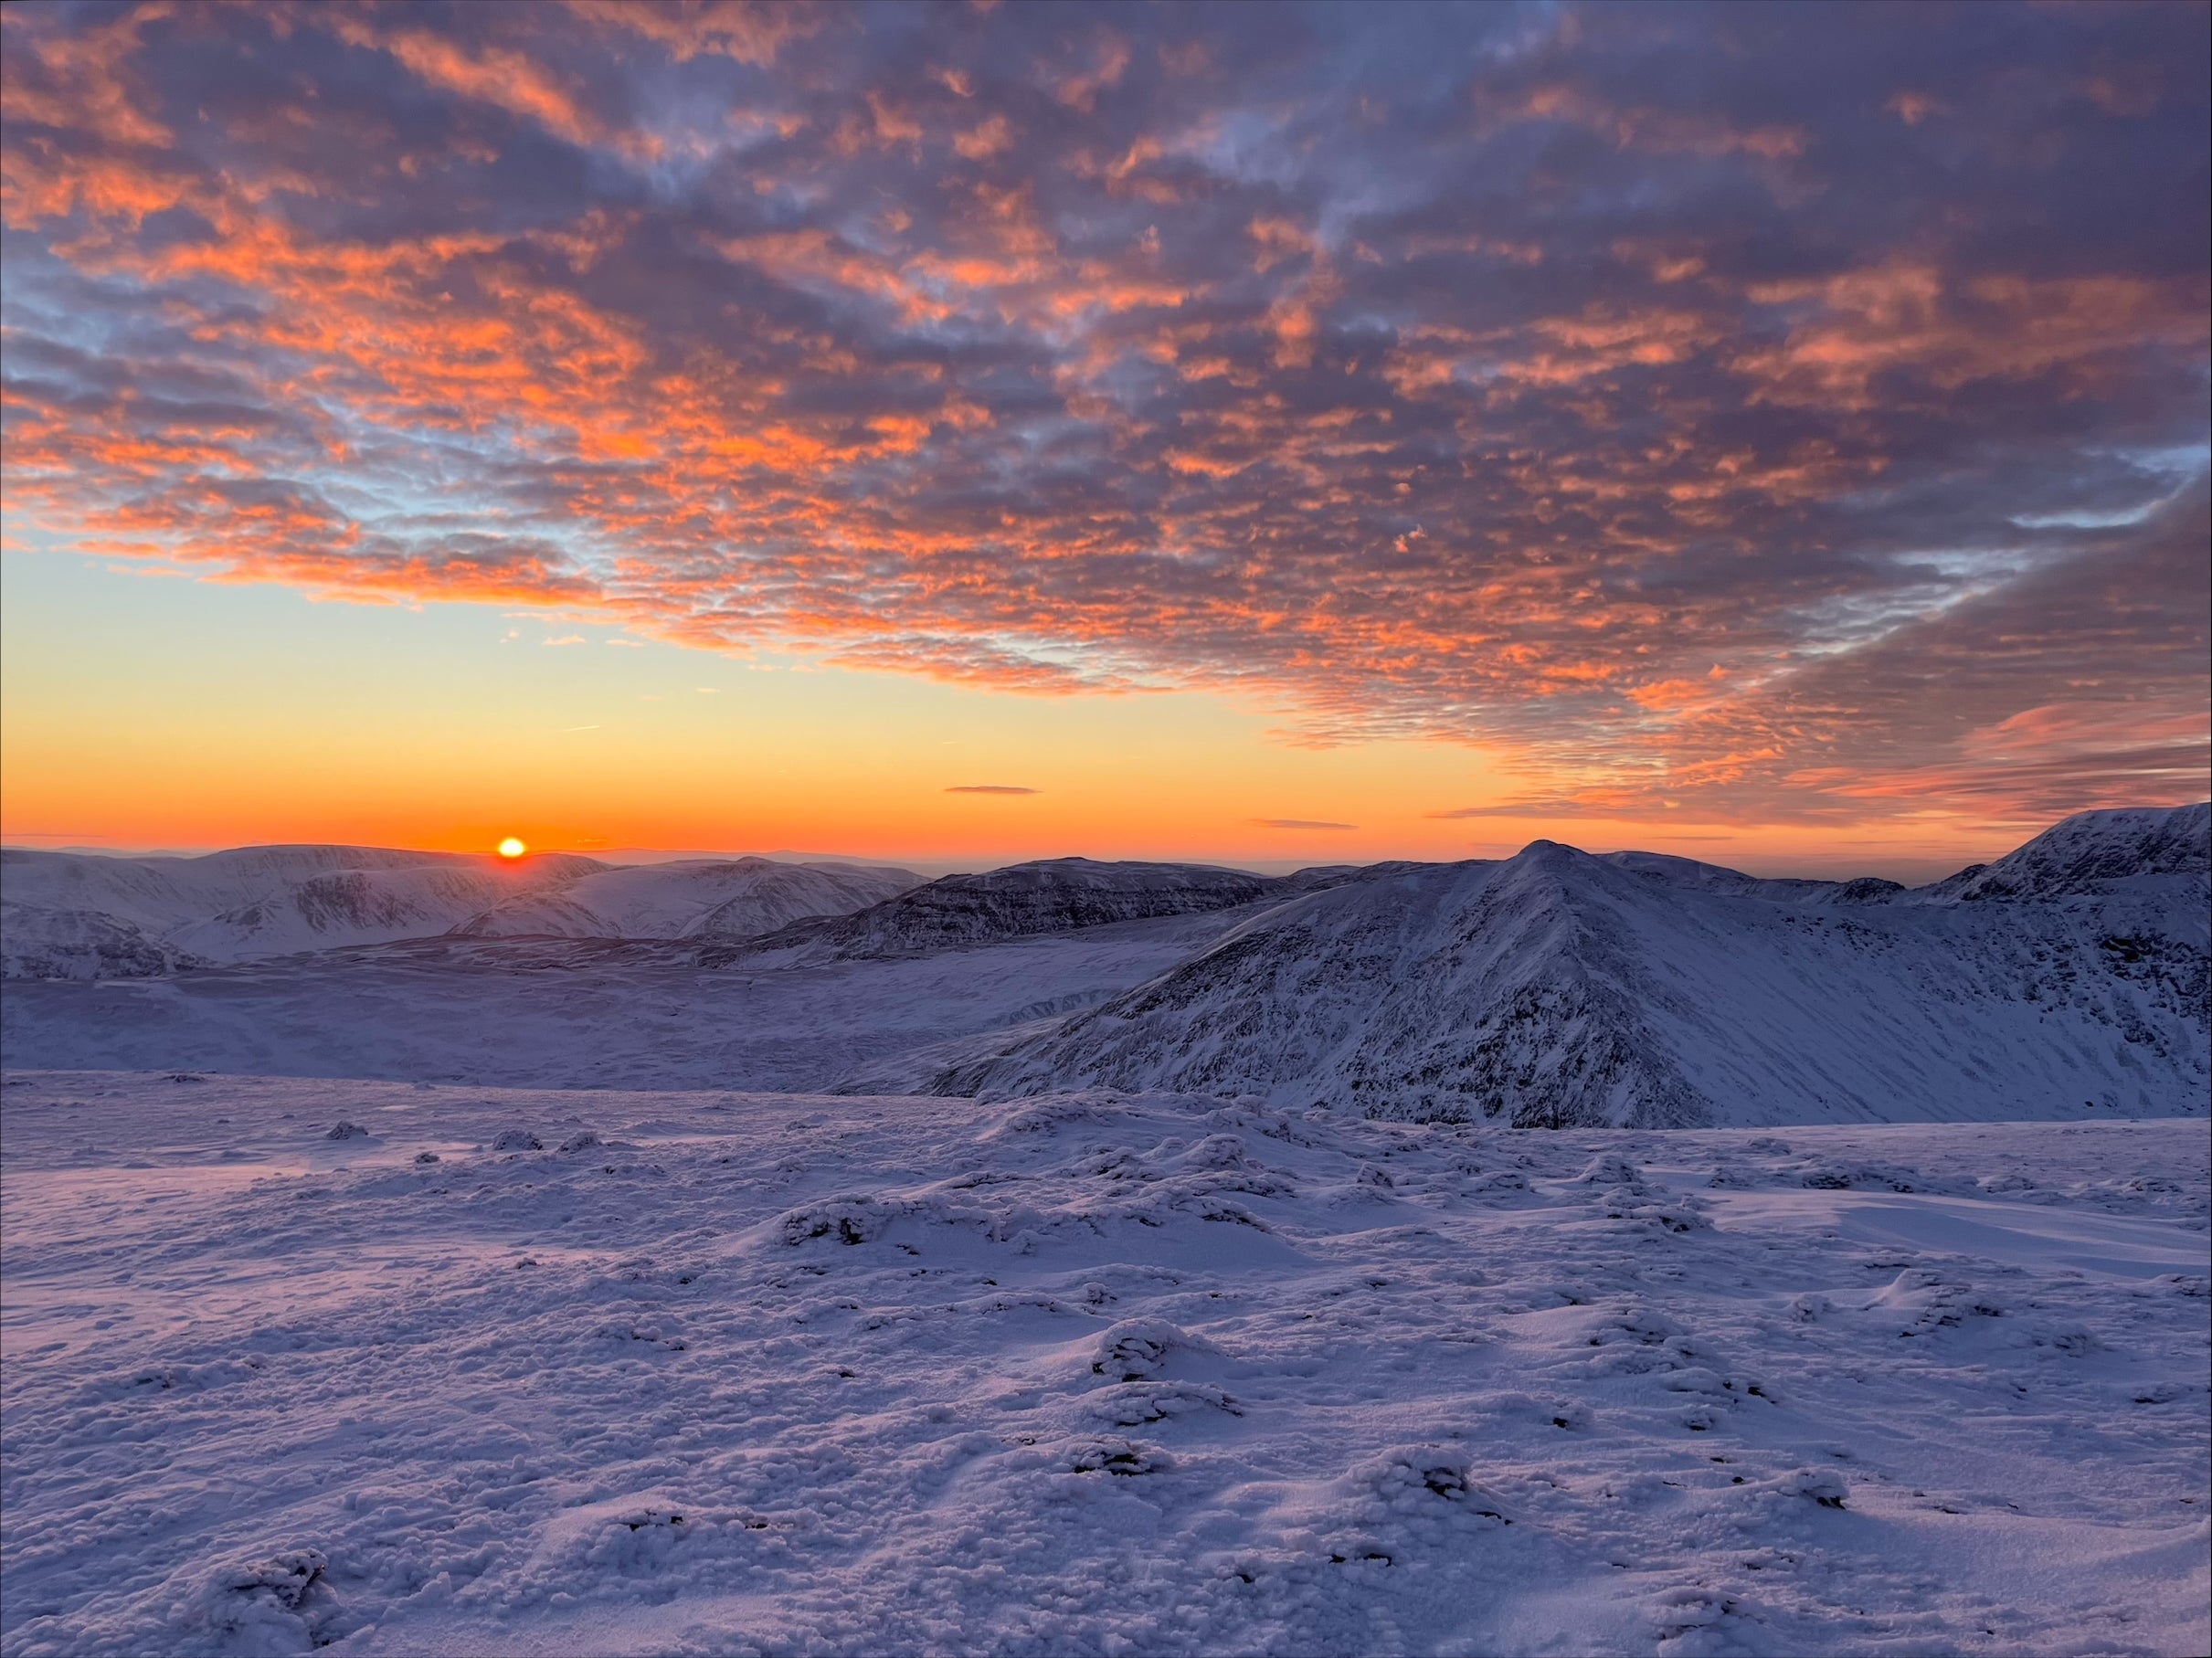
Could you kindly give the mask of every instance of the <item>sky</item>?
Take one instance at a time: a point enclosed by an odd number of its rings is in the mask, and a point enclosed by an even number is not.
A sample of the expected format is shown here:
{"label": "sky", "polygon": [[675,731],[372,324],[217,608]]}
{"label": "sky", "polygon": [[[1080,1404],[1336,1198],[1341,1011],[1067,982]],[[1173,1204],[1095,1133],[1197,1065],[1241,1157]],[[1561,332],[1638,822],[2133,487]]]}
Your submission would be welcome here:
{"label": "sky", "polygon": [[1496,855],[1542,835],[1600,850],[1639,845],[1749,868],[1929,874],[2001,850],[2069,811],[2207,795],[2208,26],[2203,5],[61,5],[0,7],[5,543],[0,549],[0,831],[11,844],[201,848],[256,841],[820,850],[946,861],[1080,853],[1281,864]]}

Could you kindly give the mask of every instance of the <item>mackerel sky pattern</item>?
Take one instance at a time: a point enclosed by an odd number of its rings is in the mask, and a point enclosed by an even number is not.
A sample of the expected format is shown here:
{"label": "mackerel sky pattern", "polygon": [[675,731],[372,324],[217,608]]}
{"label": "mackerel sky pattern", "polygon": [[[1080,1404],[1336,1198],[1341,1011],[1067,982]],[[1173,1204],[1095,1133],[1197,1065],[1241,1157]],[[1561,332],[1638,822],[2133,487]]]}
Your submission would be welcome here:
{"label": "mackerel sky pattern", "polygon": [[1508,812],[1819,819],[1948,808],[2038,818],[2095,805],[2201,797],[2207,766],[2207,9],[2201,5],[9,5],[5,28],[5,487],[10,531],[195,572],[361,597],[530,604],[712,648],[799,647],[833,660],[1045,692],[1196,686],[1261,697],[1307,742],[1416,735],[1486,745],[1518,781]]}

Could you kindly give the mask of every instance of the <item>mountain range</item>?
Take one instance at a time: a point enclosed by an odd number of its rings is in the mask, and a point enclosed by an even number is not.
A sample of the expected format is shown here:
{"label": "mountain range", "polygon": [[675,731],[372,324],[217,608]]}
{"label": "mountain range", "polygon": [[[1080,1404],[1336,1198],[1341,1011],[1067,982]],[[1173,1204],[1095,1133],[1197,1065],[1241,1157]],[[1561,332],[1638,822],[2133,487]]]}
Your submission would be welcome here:
{"label": "mountain range", "polygon": [[[782,1076],[841,1092],[1021,1098],[1085,1087],[1258,1097],[1276,1108],[1526,1126],[1712,1125],[2203,1114],[2212,1076],[2207,1013],[2208,808],[2082,813],[1998,860],[1928,885],[1764,878],[1654,852],[1594,855],[1540,840],[1508,860],[1322,868],[1280,878],[1198,865],[1049,860],[924,882],[908,871],[824,861],[705,860],[626,868],[558,855],[506,865],[450,855],[324,847],[246,849],[206,858],[129,860],[9,850],[0,870],[7,977],[174,986],[166,1001],[27,1004],[12,1011],[9,1040],[53,1061],[83,1042],[155,1060],[209,1064],[248,1039],[296,1072],[323,1072],[328,1014],[246,1010],[284,983],[315,1002],[373,993],[403,1035],[520,993],[498,987],[515,975],[559,970],[572,1012],[558,1032],[577,1074],[617,1082],[627,1065],[757,1087]],[[450,1075],[542,1074],[547,1031],[528,1059],[470,1034]],[[598,1022],[651,1004],[658,1037]],[[520,1042],[543,993],[500,1014]]]}
{"label": "mountain range", "polygon": [[126,858],[8,848],[0,851],[0,976],[15,978],[139,977],[216,964],[436,935],[657,938],[752,936],[804,916],[841,913],[875,903],[921,882],[905,869],[833,861],[794,863],[755,857],[622,867],[572,854],[534,854],[510,861],[490,857],[343,846],[297,845],[246,848],[191,858]]}

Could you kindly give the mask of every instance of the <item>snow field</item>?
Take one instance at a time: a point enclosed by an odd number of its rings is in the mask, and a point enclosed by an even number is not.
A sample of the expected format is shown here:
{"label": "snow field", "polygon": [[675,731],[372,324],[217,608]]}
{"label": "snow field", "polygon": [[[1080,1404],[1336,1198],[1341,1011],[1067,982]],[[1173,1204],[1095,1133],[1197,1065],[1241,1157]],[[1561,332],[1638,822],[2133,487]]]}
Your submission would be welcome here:
{"label": "snow field", "polygon": [[1551,1133],[1286,1114],[1249,1099],[1094,1092],[1018,1102],[530,1090],[142,1073],[16,1072],[0,1095],[7,1364],[0,1394],[0,1653],[2202,1653],[2207,1625],[2207,1146],[2202,1124],[2173,1122]]}

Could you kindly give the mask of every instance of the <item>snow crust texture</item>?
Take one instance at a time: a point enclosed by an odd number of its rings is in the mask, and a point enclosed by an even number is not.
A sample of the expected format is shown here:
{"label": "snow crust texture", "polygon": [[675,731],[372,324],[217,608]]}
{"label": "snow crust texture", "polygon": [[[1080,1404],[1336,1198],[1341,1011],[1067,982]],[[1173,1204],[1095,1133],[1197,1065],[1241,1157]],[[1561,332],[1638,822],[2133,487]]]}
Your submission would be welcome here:
{"label": "snow crust texture", "polygon": [[1549,1132],[1288,1113],[1259,1099],[1085,1091],[1021,1101],[513,1090],[176,1074],[16,1072],[0,1096],[0,1223],[8,1268],[0,1476],[0,1654],[126,1653],[2194,1653],[2207,1648],[2207,1138],[2194,1122]]}

